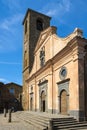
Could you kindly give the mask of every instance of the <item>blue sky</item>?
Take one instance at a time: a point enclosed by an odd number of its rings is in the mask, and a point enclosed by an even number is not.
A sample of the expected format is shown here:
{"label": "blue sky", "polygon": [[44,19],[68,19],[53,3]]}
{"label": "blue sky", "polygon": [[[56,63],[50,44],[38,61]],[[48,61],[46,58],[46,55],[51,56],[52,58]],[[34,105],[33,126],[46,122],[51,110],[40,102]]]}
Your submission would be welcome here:
{"label": "blue sky", "polygon": [[73,32],[73,30],[77,27],[82,29],[83,31],[83,35],[86,39],[87,37],[87,0],[0,0],[0,81],[5,82],[3,83],[14,82],[22,85],[22,61],[23,37],[23,29],[22,22],[26,12],[28,8],[35,10],[50,16],[52,17],[51,24],[52,25],[56,26],[58,30],[57,32],[60,37],[64,37]]}

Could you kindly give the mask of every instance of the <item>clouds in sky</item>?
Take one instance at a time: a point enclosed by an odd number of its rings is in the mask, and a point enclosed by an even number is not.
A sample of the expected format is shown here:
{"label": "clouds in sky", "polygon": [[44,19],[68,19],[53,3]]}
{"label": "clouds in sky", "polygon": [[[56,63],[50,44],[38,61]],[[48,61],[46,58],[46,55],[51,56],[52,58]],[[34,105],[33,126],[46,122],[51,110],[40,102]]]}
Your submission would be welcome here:
{"label": "clouds in sky", "polygon": [[[20,34],[19,35],[23,33],[21,32],[20,32],[22,27],[21,23],[23,18],[23,14],[14,14],[16,15],[8,16],[8,17],[3,19],[3,20],[0,21],[0,26],[1,24],[0,29],[0,49],[1,51],[5,49],[6,47],[6,51],[14,50],[18,48],[16,47],[19,47],[20,43],[19,45],[16,41],[18,35],[16,34]],[[9,45],[9,49],[8,47]]]}
{"label": "clouds in sky", "polygon": [[[1,0],[4,6],[7,7],[8,11],[9,14],[5,17],[2,19],[4,20],[0,20],[0,52],[2,52],[6,47],[6,51],[10,51],[18,49],[21,44],[20,42],[22,38],[22,26],[21,24],[24,17],[23,10],[22,12],[23,8],[23,2],[22,4],[21,0]],[[41,12],[44,13],[49,16],[58,18],[64,15],[64,14],[69,12],[70,11],[71,1],[72,0],[59,0],[53,1],[49,0],[51,1],[44,5],[42,5],[42,9]],[[17,36],[20,35],[18,40]],[[5,46],[7,46],[8,44],[9,48]],[[60,19],[59,19],[60,21],[62,20]]]}
{"label": "clouds in sky", "polygon": [[0,82],[7,83],[9,83],[9,80],[2,78],[0,78]]}
{"label": "clouds in sky", "polygon": [[54,2],[56,1],[52,1],[52,2],[47,4],[43,9],[43,12],[49,16],[55,17],[60,16],[70,11],[71,1],[69,0],[57,0],[59,1]]}
{"label": "clouds in sky", "polygon": [[9,10],[7,11],[16,11],[20,9],[21,9],[21,0],[1,0],[5,7],[6,6]]}
{"label": "clouds in sky", "polygon": [[14,29],[15,27],[19,22],[20,24],[20,20],[21,22],[23,18],[23,14],[16,14],[16,15],[9,17],[3,20],[0,24],[1,25],[0,28],[11,32],[13,27]]}
{"label": "clouds in sky", "polygon": [[24,15],[20,10],[21,9],[20,0],[5,0],[7,1],[1,0],[3,6],[1,7],[4,8],[4,12],[6,12],[9,12],[7,13],[6,14],[5,16],[5,13],[3,15],[3,19],[0,19],[0,52],[4,52],[2,51],[6,52],[13,51],[19,48],[21,44],[20,42],[22,38],[21,39],[22,35],[22,22]]}

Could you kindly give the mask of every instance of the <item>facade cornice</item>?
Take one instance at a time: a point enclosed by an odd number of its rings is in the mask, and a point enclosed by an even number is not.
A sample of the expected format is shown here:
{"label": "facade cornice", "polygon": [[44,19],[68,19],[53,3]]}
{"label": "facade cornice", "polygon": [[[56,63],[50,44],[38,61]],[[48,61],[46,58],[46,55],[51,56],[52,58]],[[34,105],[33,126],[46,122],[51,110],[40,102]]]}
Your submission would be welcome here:
{"label": "facade cornice", "polygon": [[48,68],[50,68],[48,67],[52,64],[52,60],[50,60],[52,59],[48,60],[44,66],[42,67],[30,77],[26,80],[26,82],[30,81],[37,76],[43,72]]}

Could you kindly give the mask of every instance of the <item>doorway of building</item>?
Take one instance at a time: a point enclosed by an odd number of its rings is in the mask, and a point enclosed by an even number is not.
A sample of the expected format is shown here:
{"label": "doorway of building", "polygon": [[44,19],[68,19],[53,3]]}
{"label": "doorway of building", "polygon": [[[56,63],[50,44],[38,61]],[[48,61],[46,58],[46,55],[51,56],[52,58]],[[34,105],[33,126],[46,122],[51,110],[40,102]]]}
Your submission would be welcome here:
{"label": "doorway of building", "polygon": [[60,113],[65,115],[66,113],[67,115],[67,107],[68,109],[67,104],[67,94],[65,90],[61,90],[63,91],[60,93]]}
{"label": "doorway of building", "polygon": [[30,109],[32,112],[33,108],[33,98],[31,98],[30,101]]}
{"label": "doorway of building", "polygon": [[41,111],[44,112],[45,112],[45,103],[46,105],[45,96],[45,91],[42,91],[41,96]]}

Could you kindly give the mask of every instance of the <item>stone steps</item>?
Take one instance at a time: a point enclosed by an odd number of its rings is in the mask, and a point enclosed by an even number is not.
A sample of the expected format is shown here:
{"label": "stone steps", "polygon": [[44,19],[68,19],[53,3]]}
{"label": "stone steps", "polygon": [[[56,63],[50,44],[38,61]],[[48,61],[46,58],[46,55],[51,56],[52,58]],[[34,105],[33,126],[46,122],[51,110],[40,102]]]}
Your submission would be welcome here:
{"label": "stone steps", "polygon": [[46,126],[44,126],[40,123],[35,122],[34,120],[23,118],[20,117],[20,119],[21,119],[30,124],[37,128],[36,130],[47,130]]}
{"label": "stone steps", "polygon": [[70,130],[71,129],[75,130],[79,129],[79,130],[83,128],[83,129],[87,129],[87,122],[78,122],[76,121],[72,122],[74,121],[70,122],[71,121],[63,122],[63,120],[60,124],[59,122],[57,123],[53,122],[53,128],[56,130],[62,130],[66,129]]}
{"label": "stone steps", "polygon": [[[45,119],[45,121],[40,117],[39,117],[36,115],[34,115],[30,113],[23,113],[19,115],[18,114],[18,118],[19,118],[25,121],[30,124],[32,124],[35,128],[36,126],[38,130],[40,129],[41,130],[46,130],[48,126],[49,122],[47,121],[50,121]],[[47,122],[48,122],[48,123],[47,124]]]}
{"label": "stone steps", "polygon": [[17,111],[16,116],[21,119],[34,126],[34,128],[37,128],[32,130],[49,130],[50,119],[52,122],[52,126],[53,126],[52,130],[85,130],[83,129],[87,130],[87,122],[79,122],[75,119],[73,117],[67,116],[64,115],[64,116],[46,113],[32,112],[26,111],[22,111],[24,112],[18,112]]}

